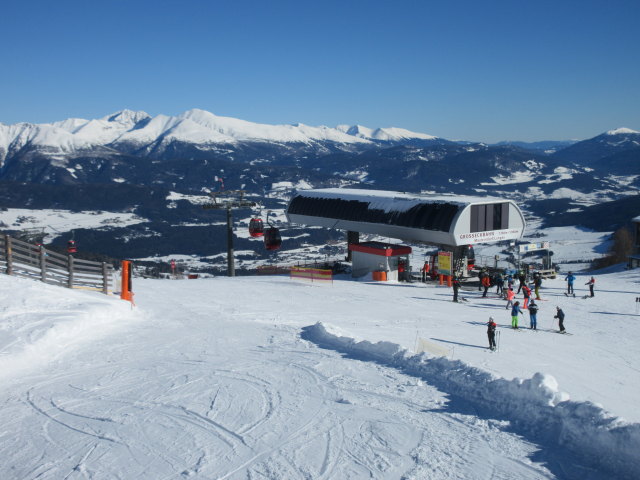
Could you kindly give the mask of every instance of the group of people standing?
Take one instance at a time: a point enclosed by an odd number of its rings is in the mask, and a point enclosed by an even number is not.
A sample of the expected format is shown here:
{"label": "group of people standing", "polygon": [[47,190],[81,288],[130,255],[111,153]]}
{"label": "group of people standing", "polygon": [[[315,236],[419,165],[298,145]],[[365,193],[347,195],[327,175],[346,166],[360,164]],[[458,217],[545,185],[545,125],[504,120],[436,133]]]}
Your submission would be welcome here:
{"label": "group of people standing", "polygon": [[[493,317],[489,317],[489,320],[487,324],[487,332],[489,343],[489,347],[492,351],[496,349],[496,341],[495,337],[497,325]],[[538,307],[533,301],[529,307],[530,319],[530,329],[537,330],[537,315]],[[517,329],[518,327],[518,313],[523,314],[522,310],[519,307],[519,302],[515,302],[514,306],[511,313],[512,317],[512,328]],[[556,306],[557,312],[554,318],[558,319],[559,329],[560,333],[565,333],[564,321],[565,315],[562,309],[558,306]]]}
{"label": "group of people standing", "polygon": [[[524,309],[529,311],[529,329],[536,330],[538,325],[537,318],[539,307],[535,300],[542,300],[540,296],[540,289],[542,285],[542,275],[538,272],[533,273],[529,282],[528,276],[524,271],[520,271],[513,275],[506,275],[499,272],[491,274],[484,267],[479,274],[479,290],[483,291],[482,297],[486,298],[490,288],[496,286],[496,293],[507,301],[505,308],[511,312],[511,327],[518,330],[519,315],[524,315]],[[491,316],[487,324],[487,333],[489,340],[489,346],[493,351],[496,347],[495,338],[497,324]],[[557,305],[554,319],[558,320],[559,333],[567,333],[564,324],[565,312]],[[573,295],[573,285],[576,279],[571,271],[566,275],[567,287],[567,295]],[[452,284],[454,293],[453,302],[459,302],[459,290],[461,285],[459,279],[454,276]],[[595,280],[592,276],[586,284],[589,288],[590,296],[594,297]],[[514,298],[522,292],[523,300],[522,304]],[[516,281],[518,285],[516,291]]]}
{"label": "group of people standing", "polygon": [[[511,313],[511,325],[512,329],[518,329],[519,315],[524,315],[523,309],[529,311],[529,329],[536,330],[538,325],[537,318],[539,307],[535,300],[540,300],[540,289],[542,285],[542,277],[538,271],[533,273],[531,285],[527,281],[527,275],[523,272],[518,272],[515,276],[507,275],[506,279],[498,272],[493,278],[485,271],[481,271],[480,276],[480,284],[484,289],[483,297],[485,297],[489,286],[497,285],[496,293],[502,294],[507,301],[506,308]],[[487,333],[489,341],[489,348],[495,351],[496,345],[495,337],[497,325],[494,319],[490,317],[487,323]],[[565,314],[561,307],[557,305],[554,319],[558,320],[559,333],[567,333],[564,324]],[[573,284],[576,278],[570,271],[566,278],[568,289],[567,294],[573,294]],[[590,296],[594,296],[595,280],[592,276],[586,284],[589,288]],[[523,302],[522,306],[514,297],[522,292]],[[517,292],[515,288],[516,279],[518,283]],[[507,285],[506,291],[504,287],[505,280]]]}

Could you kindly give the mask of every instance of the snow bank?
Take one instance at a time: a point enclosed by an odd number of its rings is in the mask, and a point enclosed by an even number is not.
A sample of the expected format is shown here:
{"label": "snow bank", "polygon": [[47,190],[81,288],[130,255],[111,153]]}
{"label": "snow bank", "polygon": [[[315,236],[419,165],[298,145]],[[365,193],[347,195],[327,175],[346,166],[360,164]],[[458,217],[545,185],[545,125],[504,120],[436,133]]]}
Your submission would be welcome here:
{"label": "snow bank", "polygon": [[0,301],[4,306],[0,311],[0,381],[5,381],[35,369],[41,368],[65,355],[71,354],[76,348],[121,329],[139,314],[128,303],[111,296],[106,296],[101,293],[71,290],[14,277],[0,276]]}
{"label": "snow bank", "polygon": [[336,330],[320,323],[302,328],[302,338],[313,342],[322,347],[336,350],[363,360],[373,360],[399,369],[408,374],[422,378],[442,391],[472,404],[473,408],[485,415],[501,420],[508,420],[519,434],[530,437],[535,441],[544,441],[545,445],[555,444],[569,451],[586,463],[608,471],[617,478],[638,478],[640,474],[640,424],[628,424],[610,415],[601,407],[589,402],[571,402],[567,394],[559,391],[557,382],[552,376],[536,373],[532,378],[507,380],[461,362],[441,357],[430,357],[424,353],[413,355],[399,345],[389,342],[372,343],[365,340],[361,341],[338,334]]}

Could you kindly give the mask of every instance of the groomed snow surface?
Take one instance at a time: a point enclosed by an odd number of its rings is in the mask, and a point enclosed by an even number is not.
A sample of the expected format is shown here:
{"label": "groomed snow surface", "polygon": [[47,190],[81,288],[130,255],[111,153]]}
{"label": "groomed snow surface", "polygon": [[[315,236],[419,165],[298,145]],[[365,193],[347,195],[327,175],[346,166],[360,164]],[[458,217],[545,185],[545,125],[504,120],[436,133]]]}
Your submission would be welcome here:
{"label": "groomed snow surface", "polygon": [[[33,281],[0,275],[0,459],[0,479],[180,479],[341,479],[345,478],[406,479],[537,479],[542,478],[599,479],[640,478],[640,416],[638,409],[640,317],[636,302],[640,274],[632,271],[596,275],[596,298],[583,299],[586,277],[578,276],[576,298],[565,296],[563,278],[544,282],[538,331],[512,329],[504,300],[480,297],[478,290],[465,290],[466,303],[451,303],[451,289],[430,284],[378,283],[341,278],[330,284],[306,283],[283,277],[239,277],[176,281],[134,279],[135,308],[113,296],[54,287]],[[491,314],[499,324],[500,348],[495,354],[486,350],[486,321]],[[568,335],[557,334],[553,318],[556,304],[565,309]],[[447,353],[443,358],[415,352],[417,344]]]}

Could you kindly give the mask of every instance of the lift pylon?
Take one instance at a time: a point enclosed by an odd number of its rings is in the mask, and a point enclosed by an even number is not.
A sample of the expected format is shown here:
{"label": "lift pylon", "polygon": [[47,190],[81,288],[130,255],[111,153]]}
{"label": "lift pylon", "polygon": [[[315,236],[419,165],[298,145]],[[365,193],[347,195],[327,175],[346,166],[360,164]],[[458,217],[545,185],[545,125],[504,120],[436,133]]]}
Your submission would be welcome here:
{"label": "lift pylon", "polygon": [[235,273],[233,243],[232,210],[237,209],[242,209],[251,208],[256,206],[256,202],[251,201],[244,198],[246,190],[225,190],[227,191],[212,192],[208,195],[213,199],[212,203],[202,205],[204,209],[227,210],[227,263],[228,267],[227,276],[234,277]]}

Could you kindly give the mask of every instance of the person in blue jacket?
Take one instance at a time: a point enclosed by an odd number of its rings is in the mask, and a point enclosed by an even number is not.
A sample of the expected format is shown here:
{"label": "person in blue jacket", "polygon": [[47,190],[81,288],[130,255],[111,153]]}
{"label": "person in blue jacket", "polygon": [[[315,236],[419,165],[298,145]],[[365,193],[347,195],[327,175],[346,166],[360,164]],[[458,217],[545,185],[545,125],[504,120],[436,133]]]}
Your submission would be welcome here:
{"label": "person in blue jacket", "polygon": [[574,287],[573,285],[576,277],[575,277],[571,271],[570,271],[566,277],[564,278],[567,282],[567,294],[571,295],[574,294]]}
{"label": "person in blue jacket", "polygon": [[523,314],[523,312],[520,308],[519,305],[520,305],[519,301],[516,301],[513,305],[511,312],[512,322],[512,328],[517,329],[518,327],[518,314]]}

